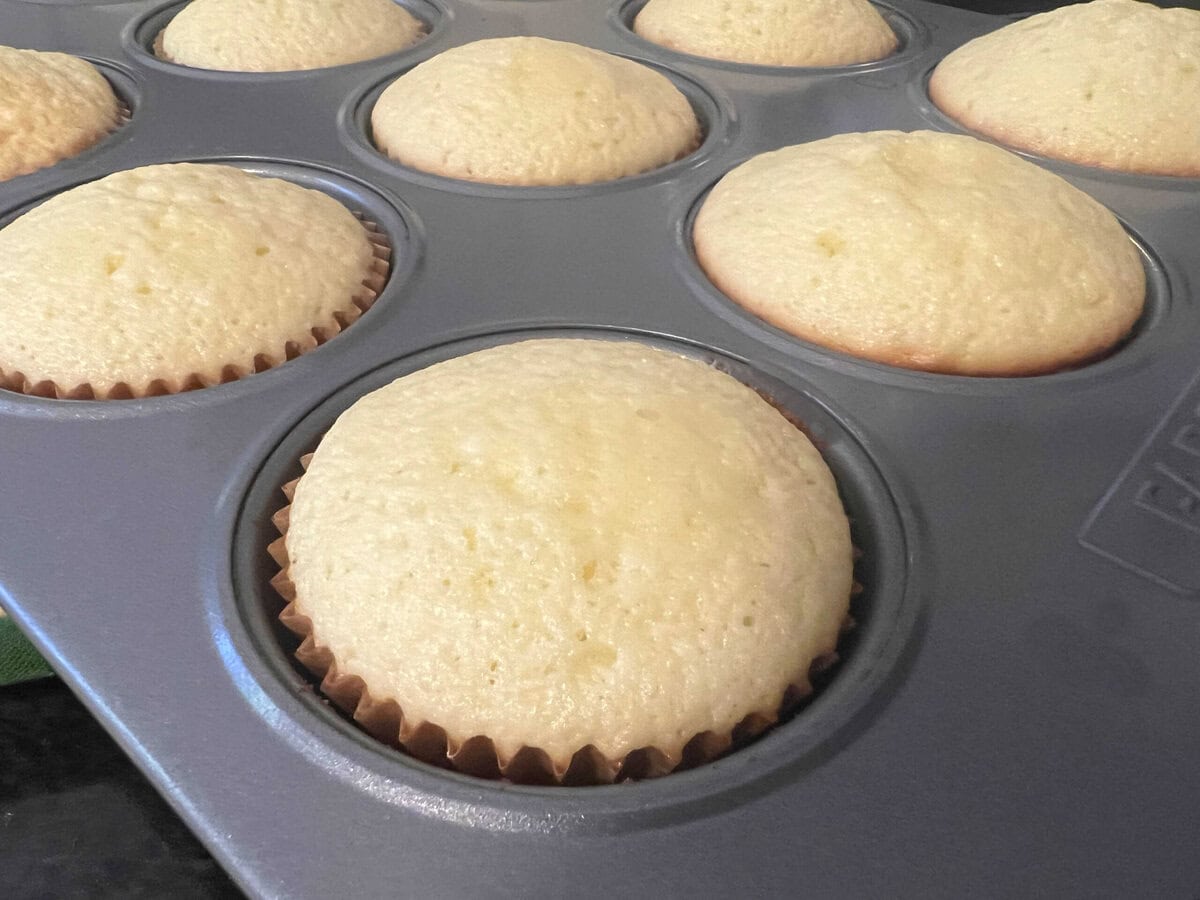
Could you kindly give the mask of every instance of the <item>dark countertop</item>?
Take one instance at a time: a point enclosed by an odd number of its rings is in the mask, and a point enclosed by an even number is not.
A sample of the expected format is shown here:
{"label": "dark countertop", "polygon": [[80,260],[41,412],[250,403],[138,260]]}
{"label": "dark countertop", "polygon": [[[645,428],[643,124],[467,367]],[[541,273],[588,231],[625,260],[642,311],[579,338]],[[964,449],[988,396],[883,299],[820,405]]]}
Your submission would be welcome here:
{"label": "dark countertop", "polygon": [[0,896],[8,900],[76,898],[238,898],[242,895],[175,814],[61,681],[46,679],[0,688]]}

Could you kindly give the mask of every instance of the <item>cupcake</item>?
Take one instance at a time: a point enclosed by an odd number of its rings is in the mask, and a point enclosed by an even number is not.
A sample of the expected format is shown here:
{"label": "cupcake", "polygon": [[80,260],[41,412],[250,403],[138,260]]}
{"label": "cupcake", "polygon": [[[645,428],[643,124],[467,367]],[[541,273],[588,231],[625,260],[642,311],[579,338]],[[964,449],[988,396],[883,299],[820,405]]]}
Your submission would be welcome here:
{"label": "cupcake", "polygon": [[323,676],[323,690],[380,738],[430,762],[515,781],[589,783],[664,773],[715,756],[740,738],[761,730],[810,689],[810,670],[833,654],[846,615],[853,580],[849,529],[833,477],[807,437],[753,390],[704,363],[635,342],[545,338],[505,345],[450,360],[406,376],[360,399],[324,434],[278,523],[285,536],[271,547],[284,569],[274,582],[290,601],[282,620],[305,638],[299,658]]}
{"label": "cupcake", "polygon": [[90,63],[70,55],[0,46],[0,181],[36,171],[79,153],[96,143],[118,126],[122,114],[121,105],[108,82]]}
{"label": "cupcake", "polygon": [[193,0],[170,21],[160,36],[155,49],[161,57],[179,64],[199,68],[246,72],[266,72],[313,69],[362,61],[403,50],[419,40],[424,30],[422,22],[392,0],[199,0]]}
{"label": "cupcake", "polygon": [[400,76],[381,95],[370,117],[375,144],[389,157],[416,169],[455,178],[506,185],[561,185],[600,182],[640,173],[679,159],[697,147],[701,130],[688,100],[665,76],[639,63],[574,44],[533,37],[512,37],[485,40],[450,49]]}
{"label": "cupcake", "polygon": [[887,131],[841,135],[756,156],[727,174],[712,190],[695,217],[693,237],[697,258],[713,283],[738,304],[770,323],[805,340],[866,359],[907,368],[964,375],[1016,376],[1049,372],[1080,364],[1105,353],[1129,333],[1145,305],[1145,275],[1138,249],[1111,212],[1061,178],[984,141],[946,133]]}
{"label": "cupcake", "polygon": [[1132,0],[1096,0],[1030,17],[973,40],[947,56],[934,70],[929,83],[929,95],[938,108],[969,129],[1014,148],[1084,165],[1140,173],[1200,177],[1200,38],[1200,11],[1182,8],[1162,9],[1151,3]]}
{"label": "cupcake", "polygon": [[104,399],[167,393],[230,380],[274,365],[316,346],[356,319],[383,283],[386,252],[350,211],[325,194],[221,165],[171,164],[123,171],[62,193],[27,212],[0,231],[0,382],[9,389],[49,396]]}
{"label": "cupcake", "polygon": [[869,0],[682,0],[649,0],[634,20],[634,31],[648,40],[674,50],[725,61],[759,65],[827,67],[879,60],[895,51],[899,40]]}

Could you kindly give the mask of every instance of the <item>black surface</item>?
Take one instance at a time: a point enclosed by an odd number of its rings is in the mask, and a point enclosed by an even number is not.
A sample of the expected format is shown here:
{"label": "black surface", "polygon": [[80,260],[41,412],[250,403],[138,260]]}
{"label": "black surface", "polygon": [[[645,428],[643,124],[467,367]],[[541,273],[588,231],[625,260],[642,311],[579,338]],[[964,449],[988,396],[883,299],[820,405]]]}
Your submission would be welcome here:
{"label": "black surface", "polygon": [[61,681],[51,679],[0,688],[0,896],[7,900],[109,897],[134,898],[241,898],[241,894],[168,806]]}

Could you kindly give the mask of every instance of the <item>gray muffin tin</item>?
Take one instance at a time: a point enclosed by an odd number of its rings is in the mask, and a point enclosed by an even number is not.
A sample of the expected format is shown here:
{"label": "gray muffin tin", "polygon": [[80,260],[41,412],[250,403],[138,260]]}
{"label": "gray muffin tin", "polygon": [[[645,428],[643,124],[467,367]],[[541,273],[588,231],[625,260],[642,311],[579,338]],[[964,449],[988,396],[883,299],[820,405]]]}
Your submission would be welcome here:
{"label": "gray muffin tin", "polygon": [[[0,394],[0,602],[247,893],[260,897],[761,895],[872,896],[1195,896],[1200,887],[1200,393],[1199,381],[1200,180],[1131,176],[1036,159],[1111,207],[1143,248],[1151,299],[1135,334],[1109,358],[1078,370],[1034,378],[978,379],[907,372],[856,360],[788,337],[734,307],[707,282],[690,252],[690,218],[704,192],[734,164],[765,150],[845,131],[891,128],[961,130],[930,107],[924,80],[944,52],[1008,20],[907,0],[880,4],[904,45],[887,61],[827,70],[755,68],[702,60],[652,46],[626,29],[639,4],[593,0],[412,0],[432,34],[409,52],[310,73],[247,75],[191,70],[154,59],[146,48],[180,4],[0,2],[0,41],[84,55],[97,63],[133,108],[133,121],[95,148],[49,169],[0,184],[4,221],[45,197],[116,170],[164,161],[221,160],[325,190],[380,223],[395,245],[395,268],[376,306],[346,332],[307,356],[238,382],[184,395],[93,403]],[[282,602],[268,588],[270,515],[283,501],[279,489],[336,414],[364,392],[434,361],[520,336],[568,333],[652,341],[718,362],[806,421],[838,476],[862,556],[856,628],[828,685],[791,721],[725,759],[663,779],[598,788],[544,788],[480,781],[421,764],[373,741],[321,701],[287,654],[294,642],[274,621]],[[653,173],[597,186],[520,189],[474,185],[409,171],[376,154],[366,132],[370,105],[388,79],[452,45],[512,33],[573,40],[645,61],[668,73],[691,98],[708,134],[697,153]]]}

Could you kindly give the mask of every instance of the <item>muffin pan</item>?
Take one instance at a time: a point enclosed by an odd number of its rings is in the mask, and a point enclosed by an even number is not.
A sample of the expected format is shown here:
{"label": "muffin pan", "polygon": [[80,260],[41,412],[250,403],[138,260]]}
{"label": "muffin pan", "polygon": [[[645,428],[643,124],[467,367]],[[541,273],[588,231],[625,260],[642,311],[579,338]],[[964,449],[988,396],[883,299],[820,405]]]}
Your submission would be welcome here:
{"label": "muffin pan", "polygon": [[[1008,20],[910,0],[879,5],[903,41],[893,58],[823,71],[715,63],[653,47],[627,30],[638,2],[471,0],[406,2],[433,30],[402,54],[319,71],[250,75],[194,70],[153,59],[147,48],[179,3],[53,4],[0,0],[0,31],[8,44],[77,53],[96,61],[134,111],[130,123],[82,156],[0,185],[0,221],[67,187],[122,169],[156,162],[220,160],[324,190],[381,225],[395,248],[393,272],[374,306],[346,333],[278,368],[200,392],[127,401],[59,401],[0,393],[0,601],[246,892],[261,897],[698,894],[739,890],[776,895],[1193,895],[1200,886],[1200,726],[1194,687],[1200,680],[1200,377],[1197,373],[1200,180],[1124,175],[1037,159],[1114,210],[1142,248],[1151,299],[1134,335],[1104,361],[1041,378],[977,379],[888,369],[798,341],[743,313],[708,283],[690,251],[690,220],[701,197],[723,173],[755,153],[847,130],[960,128],[933,110],[923,89],[928,71],[949,49]],[[749,746],[715,762],[661,779],[596,788],[541,788],[478,780],[427,766],[373,741],[322,701],[289,656],[266,549],[282,485],[336,414],[368,389],[438,360],[511,339],[553,333],[644,340],[715,362],[763,391],[809,426],[838,478],[862,554],[854,629],[827,684],[795,717]],[[690,96],[707,133],[696,153],[658,171],[602,185],[524,189],[470,184],[411,171],[380,156],[369,143],[369,107],[386,80],[453,44],[512,33],[573,40],[657,65]]]}

